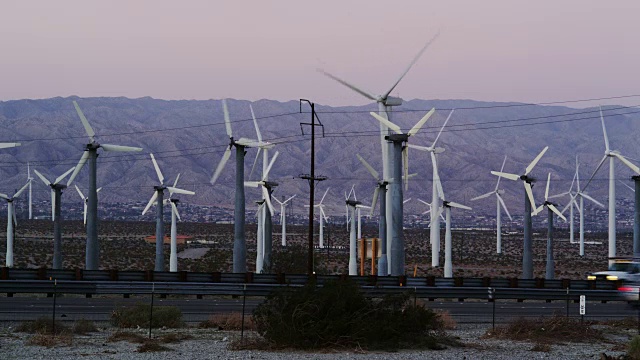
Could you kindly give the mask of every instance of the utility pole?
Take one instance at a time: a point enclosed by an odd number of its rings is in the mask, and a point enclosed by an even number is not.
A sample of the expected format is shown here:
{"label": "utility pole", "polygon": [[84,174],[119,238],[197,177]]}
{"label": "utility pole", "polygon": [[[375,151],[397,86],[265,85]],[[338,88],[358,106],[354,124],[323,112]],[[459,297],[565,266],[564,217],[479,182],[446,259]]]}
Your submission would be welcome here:
{"label": "utility pole", "polygon": [[[309,104],[311,108],[311,123],[300,123],[302,135],[304,135],[303,125],[311,125],[311,157],[310,174],[305,174],[298,176],[302,179],[308,180],[310,188],[309,217],[308,242],[308,257],[307,272],[310,277],[314,272],[313,259],[314,251],[313,242],[314,200],[315,182],[326,180],[326,177],[322,176],[316,177],[315,174],[315,127],[318,126],[322,127],[323,138],[324,136],[324,127],[317,116],[315,109],[315,104],[306,99],[299,99],[300,113],[302,113],[302,103],[305,102]],[[318,124],[316,124],[315,120],[318,120]]]}

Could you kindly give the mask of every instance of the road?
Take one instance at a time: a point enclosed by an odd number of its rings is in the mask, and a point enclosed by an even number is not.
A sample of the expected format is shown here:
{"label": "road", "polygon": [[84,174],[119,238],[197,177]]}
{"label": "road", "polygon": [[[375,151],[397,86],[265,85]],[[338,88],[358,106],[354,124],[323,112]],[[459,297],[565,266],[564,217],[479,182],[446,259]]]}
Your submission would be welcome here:
{"label": "road", "polygon": [[[71,321],[83,318],[99,322],[108,321],[114,309],[121,306],[132,306],[139,303],[150,303],[150,296],[141,296],[128,298],[112,297],[98,297],[90,298],[65,296],[56,298],[56,318],[65,321]],[[175,298],[154,298],[154,306],[176,306],[181,309],[185,322],[194,324],[206,320],[211,314],[242,311],[243,298],[235,298],[227,297],[208,297],[197,299],[193,297]],[[0,322],[32,320],[42,316],[52,316],[54,298],[40,297],[19,297],[0,297]],[[532,317],[551,316],[555,314],[565,315],[567,311],[567,303],[563,301],[547,303],[543,301],[529,301],[521,302],[502,300],[495,302],[495,323],[503,323],[518,317]],[[447,311],[459,323],[491,323],[493,315],[493,303],[482,301],[434,301],[425,303],[429,308]],[[622,302],[599,303],[595,302],[587,302],[585,320],[610,320],[628,317],[640,318],[639,311]],[[254,298],[246,298],[245,311],[249,315],[263,300]],[[579,304],[569,303],[569,316],[579,317]]]}

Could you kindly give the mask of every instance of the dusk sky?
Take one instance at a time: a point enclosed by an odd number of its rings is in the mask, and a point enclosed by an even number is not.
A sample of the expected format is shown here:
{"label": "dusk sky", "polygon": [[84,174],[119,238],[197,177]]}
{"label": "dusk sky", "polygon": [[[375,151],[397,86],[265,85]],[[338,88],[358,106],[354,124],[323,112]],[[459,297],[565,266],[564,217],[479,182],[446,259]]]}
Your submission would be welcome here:
{"label": "dusk sky", "polygon": [[[543,102],[640,94],[640,1],[522,1],[506,0],[462,1],[368,1],[5,1],[0,12],[0,100],[77,95],[82,97],[101,96],[151,97],[166,99],[219,99],[224,97],[253,100],[266,98],[283,101],[305,98],[327,105],[360,105],[370,101],[316,72],[319,66],[377,95],[387,90],[422,46],[437,32],[442,33],[392,94],[406,99],[467,99],[497,101]],[[640,104],[640,97],[609,102],[620,104]]]}

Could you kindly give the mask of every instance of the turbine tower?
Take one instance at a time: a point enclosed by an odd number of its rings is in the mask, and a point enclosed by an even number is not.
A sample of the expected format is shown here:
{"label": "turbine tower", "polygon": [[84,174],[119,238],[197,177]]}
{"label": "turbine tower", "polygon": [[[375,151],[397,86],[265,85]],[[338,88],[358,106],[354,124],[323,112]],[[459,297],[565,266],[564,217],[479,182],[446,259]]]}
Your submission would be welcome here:
{"label": "turbine tower", "polygon": [[619,151],[610,149],[609,143],[601,107],[600,108],[600,115],[604,138],[605,146],[604,156],[598,165],[584,188],[586,189],[598,171],[606,160],[609,159],[609,199],[608,203],[609,207],[608,212],[608,250],[609,264],[613,263],[612,258],[616,256],[616,235],[615,190],[615,160],[616,158],[628,167],[638,174],[637,167],[624,157]]}
{"label": "turbine tower", "polygon": [[[51,188],[52,213],[51,217],[54,224],[54,238],[53,261],[53,269],[62,269],[62,249],[61,226],[62,219],[61,212],[61,199],[62,191],[68,187],[64,184],[59,183],[70,174],[76,167],[73,167],[61,175],[52,182],[50,181],[34,168],[35,174],[40,178],[45,185]],[[29,190],[31,190],[31,178],[28,180]]]}
{"label": "turbine tower", "polygon": [[[164,256],[163,252],[164,238],[164,221],[163,217],[164,193],[165,188],[169,190],[170,194],[177,193],[179,194],[194,195],[195,192],[177,188],[174,186],[166,186],[164,182],[165,179],[157,163],[153,154],[151,152],[150,156],[159,181],[159,185],[154,186],[154,193],[142,213],[143,216],[155,202],[157,206],[156,217],[156,254],[154,271],[159,272],[164,271]],[[175,205],[172,201],[172,210]],[[178,178],[176,178],[177,183]]]}
{"label": "turbine tower", "polygon": [[13,267],[14,263],[13,259],[14,251],[13,253],[14,237],[14,223],[17,227],[17,223],[13,201],[22,194],[29,184],[29,181],[25,185],[12,196],[5,194],[0,193],[0,198],[7,200],[7,233],[6,262],[6,267]]}
{"label": "turbine tower", "polygon": [[525,169],[524,174],[520,175],[495,171],[491,171],[492,174],[497,176],[506,178],[513,181],[522,180],[525,192],[524,234],[523,255],[523,279],[529,279],[533,278],[532,238],[532,223],[531,221],[532,209],[536,209],[535,202],[532,191],[532,185],[535,181],[535,179],[529,175],[533,169],[548,149],[547,145]]}
{"label": "turbine tower", "polygon": [[101,148],[106,151],[125,152],[137,152],[142,151],[142,148],[107,144],[101,144],[95,140],[95,133],[76,101],[72,102],[89,138],[89,143],[85,145],[85,149],[83,154],[74,171],[67,182],[67,187],[71,184],[82,168],[87,161],[89,162],[89,181],[88,200],[87,223],[86,261],[85,266],[86,270],[99,270],[99,255],[100,251],[99,246],[97,227],[98,218],[97,203],[97,150]]}
{"label": "turbine tower", "polygon": [[440,213],[436,217],[442,214],[443,209],[445,212],[445,222],[446,226],[445,235],[445,254],[444,277],[449,278],[453,277],[452,264],[452,244],[451,221],[451,208],[453,207],[468,210],[472,210],[472,208],[455,202],[447,201],[444,194],[440,178],[436,167],[434,170],[438,195],[442,202],[442,207],[438,209]]}
{"label": "turbine tower", "polygon": [[283,247],[286,246],[286,206],[288,205],[289,201],[293,199],[296,195],[294,195],[289,198],[285,200],[281,201],[276,198],[278,197],[274,197],[274,199],[280,206],[280,217],[281,227],[282,239],[282,243],[281,243]]}
{"label": "turbine tower", "polygon": [[212,177],[211,182],[213,186],[222,172],[226,163],[229,159],[231,155],[231,148],[236,147],[236,168],[235,191],[234,222],[234,239],[233,262],[233,273],[247,273],[246,258],[245,217],[244,169],[244,160],[245,148],[252,147],[260,147],[265,148],[272,147],[272,144],[262,142],[244,138],[235,140],[233,136],[226,100],[222,101],[226,132],[230,140],[229,145],[226,150]]}
{"label": "turbine tower", "polygon": [[410,144],[407,144],[410,148],[428,152],[430,153],[433,171],[432,176],[432,195],[430,227],[430,242],[432,246],[432,267],[439,267],[440,236],[440,223],[438,219],[439,214],[441,214],[440,207],[441,205],[436,185],[437,161],[437,155],[445,151],[443,148],[436,147],[437,142],[444,128],[447,124],[455,109],[452,109],[446,119],[431,146],[427,147]]}
{"label": "turbine tower", "polygon": [[554,279],[555,268],[554,264],[553,247],[553,217],[554,213],[564,220],[566,222],[567,220],[551,201],[549,201],[549,195],[550,177],[551,173],[548,174],[547,182],[545,192],[545,199],[544,203],[535,210],[533,215],[536,215],[542,211],[545,206],[548,211],[548,230],[547,249],[546,268],[545,279]]}
{"label": "turbine tower", "polygon": [[33,218],[32,215],[32,182],[34,178],[31,175],[29,161],[28,164],[28,175],[27,179],[29,184],[28,199],[28,217],[30,221]]}
{"label": "turbine tower", "polygon": [[[351,193],[345,198],[346,207],[347,205],[348,210],[347,214],[351,219],[349,235],[349,260],[348,267],[349,275],[353,276],[357,275],[357,251],[356,228],[356,223],[355,219],[356,213],[356,207],[362,203],[358,201],[350,199]],[[349,220],[346,222],[349,223]]]}
{"label": "turbine tower", "polygon": [[[177,207],[179,199],[173,197],[174,191],[169,188],[169,198],[165,200],[165,204],[171,204],[171,222],[170,237],[171,241],[170,248],[170,272],[177,272],[177,221],[181,221],[181,219]],[[177,188],[177,184],[180,177],[180,173],[179,172],[173,184],[173,188]]]}
{"label": "turbine tower", "polygon": [[[376,96],[369,92],[363,90],[323,70],[320,70],[323,74],[370,100],[378,102],[378,115],[391,121],[392,107],[401,105],[403,101],[401,98],[390,96],[391,93],[402,80],[419,59],[426,50],[439,35],[439,32],[426,43],[413,59],[404,71],[388,90],[380,95]],[[389,179],[393,177],[391,167],[392,161],[391,156],[392,148],[391,144],[385,141],[385,136],[390,134],[389,129],[382,122],[380,125],[380,139],[382,155],[383,179]],[[392,219],[388,218],[392,213],[392,208],[391,191],[387,191],[385,202],[387,218],[385,220],[387,221],[386,228],[387,232],[386,236],[387,240],[387,251],[391,251],[391,241],[393,237],[394,226],[388,226]],[[390,258],[388,270],[390,272],[392,264]]]}
{"label": "turbine tower", "polygon": [[[500,181],[501,177],[499,176],[494,190],[490,192],[476,197],[471,199],[471,201],[474,201],[489,197],[489,196],[494,195],[496,196],[496,224],[497,228],[496,233],[497,241],[496,245],[497,253],[502,254],[501,224],[501,205],[510,220],[513,220],[503,200],[501,195],[503,195],[505,191],[499,188]],[[500,172],[503,172],[505,164],[507,157],[505,156]]]}

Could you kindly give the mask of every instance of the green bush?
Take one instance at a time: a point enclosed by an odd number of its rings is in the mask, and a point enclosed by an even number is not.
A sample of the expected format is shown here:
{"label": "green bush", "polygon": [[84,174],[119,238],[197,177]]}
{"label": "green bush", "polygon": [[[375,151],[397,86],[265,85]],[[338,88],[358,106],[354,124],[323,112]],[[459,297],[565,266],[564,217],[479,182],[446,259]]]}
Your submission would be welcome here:
{"label": "green bush", "polygon": [[633,337],[628,346],[627,353],[628,358],[634,360],[640,360],[640,335],[637,335]]}
{"label": "green bush", "polygon": [[447,340],[439,316],[434,312],[421,306],[413,306],[408,293],[388,297],[375,301],[364,297],[356,284],[350,281],[327,282],[322,288],[311,284],[298,288],[284,288],[275,292],[256,308],[253,317],[258,333],[276,346],[306,349],[311,349],[341,346],[393,350],[401,348],[425,348],[436,349],[442,347],[441,343]]}
{"label": "green bush", "polygon": [[[129,307],[122,307],[114,310],[111,316],[112,325],[122,328],[143,327],[149,327],[149,322],[151,306],[147,304],[136,304],[135,306]],[[151,323],[153,328],[159,328],[163,327],[170,328],[178,328],[183,326],[182,315],[180,309],[174,306],[154,306]]]}

